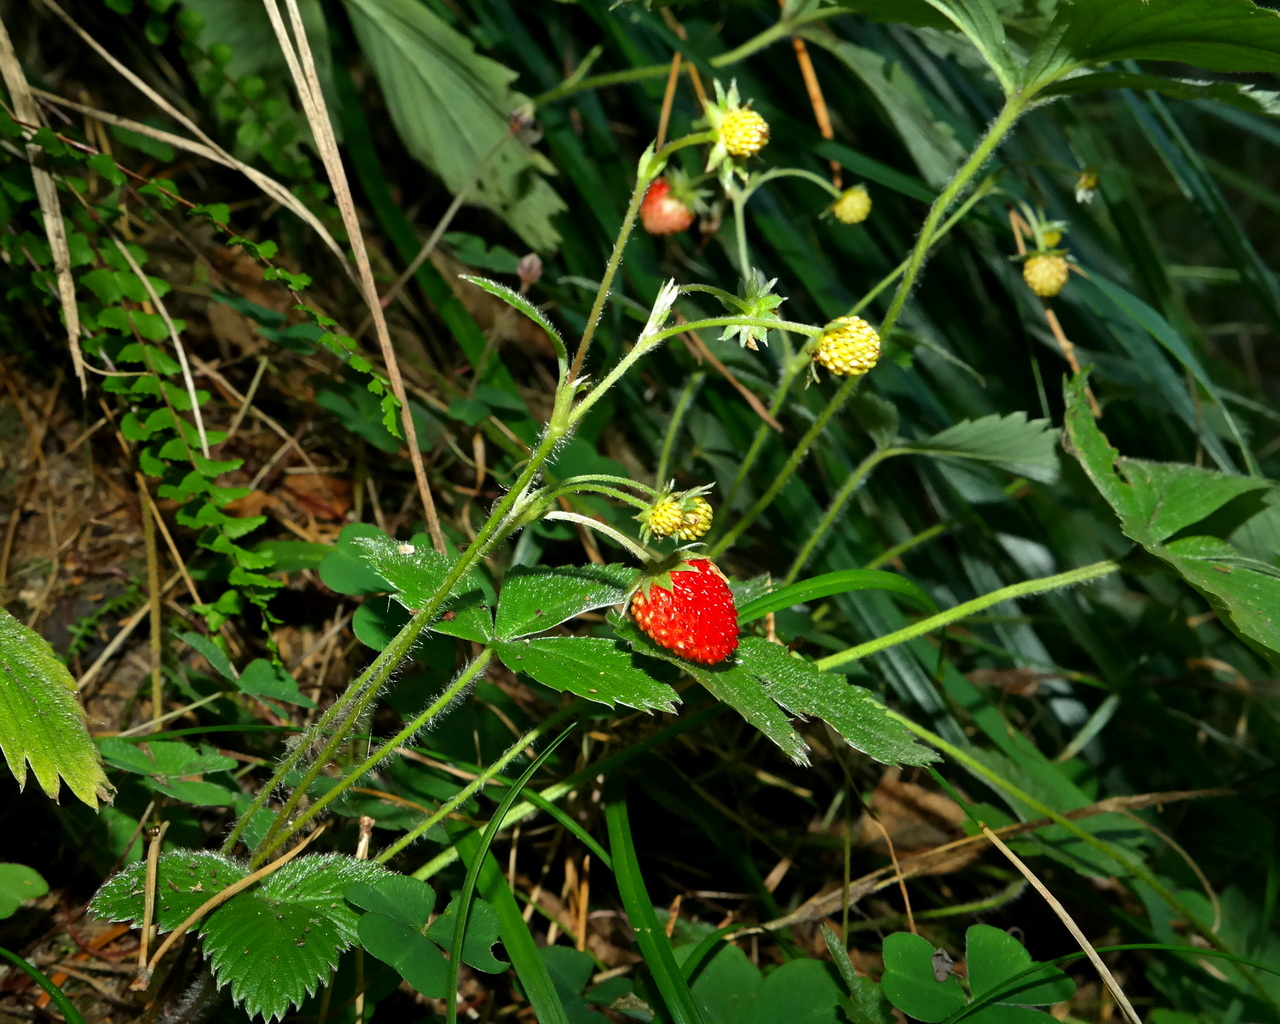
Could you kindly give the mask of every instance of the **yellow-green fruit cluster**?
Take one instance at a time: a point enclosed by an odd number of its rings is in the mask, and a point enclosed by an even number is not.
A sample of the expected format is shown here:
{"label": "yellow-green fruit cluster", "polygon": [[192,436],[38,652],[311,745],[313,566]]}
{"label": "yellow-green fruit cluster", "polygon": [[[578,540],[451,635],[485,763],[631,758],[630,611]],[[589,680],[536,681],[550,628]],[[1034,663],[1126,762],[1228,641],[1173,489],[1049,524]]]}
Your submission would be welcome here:
{"label": "yellow-green fruit cluster", "polygon": [[655,536],[664,537],[674,536],[681,541],[693,541],[703,536],[710,528],[713,518],[712,506],[704,499],[696,496],[682,502],[672,498],[666,498],[654,506],[648,518],[648,528]]}
{"label": "yellow-green fruit cluster", "polygon": [[836,219],[846,224],[853,224],[862,222],[868,217],[872,206],[871,199],[864,185],[858,185],[845,190],[829,209]]}
{"label": "yellow-green fruit cluster", "polygon": [[813,359],[833,374],[841,376],[854,376],[864,374],[874,367],[880,355],[880,337],[874,327],[866,321],[856,316],[848,316],[835,319],[821,337],[813,353]]}
{"label": "yellow-green fruit cluster", "polygon": [[732,157],[747,158],[756,155],[768,143],[770,136],[769,125],[759,113],[748,108],[730,109],[725,113],[720,128],[720,136],[726,150]]}
{"label": "yellow-green fruit cluster", "polygon": [[1038,253],[1030,256],[1023,264],[1023,277],[1027,284],[1036,295],[1046,298],[1053,297],[1061,292],[1067,281],[1069,274],[1069,266],[1066,259],[1060,255],[1045,253]]}

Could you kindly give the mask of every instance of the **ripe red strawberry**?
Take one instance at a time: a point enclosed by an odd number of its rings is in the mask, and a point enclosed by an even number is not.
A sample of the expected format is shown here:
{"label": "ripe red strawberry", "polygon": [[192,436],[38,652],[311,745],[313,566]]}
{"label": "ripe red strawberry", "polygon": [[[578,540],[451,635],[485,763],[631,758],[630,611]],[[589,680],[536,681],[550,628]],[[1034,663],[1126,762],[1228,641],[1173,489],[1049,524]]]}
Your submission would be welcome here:
{"label": "ripe red strawberry", "polygon": [[672,193],[671,184],[666,177],[656,179],[648,186],[640,208],[640,216],[644,227],[650,234],[661,235],[674,234],[685,230],[692,224],[695,214],[694,209]]}
{"label": "ripe red strawberry", "polygon": [[717,567],[706,559],[692,558],[641,586],[632,598],[631,613],[640,629],[656,643],[684,658],[707,665],[717,664],[730,657],[737,650],[739,633],[736,607],[726,579]]}

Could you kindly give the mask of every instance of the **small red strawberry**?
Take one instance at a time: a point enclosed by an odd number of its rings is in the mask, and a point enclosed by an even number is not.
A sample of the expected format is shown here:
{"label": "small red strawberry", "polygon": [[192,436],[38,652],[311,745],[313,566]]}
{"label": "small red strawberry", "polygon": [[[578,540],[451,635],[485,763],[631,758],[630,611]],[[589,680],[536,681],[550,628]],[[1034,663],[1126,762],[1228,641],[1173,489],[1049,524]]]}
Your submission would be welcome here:
{"label": "small red strawberry", "polygon": [[644,228],[650,233],[656,235],[667,235],[684,231],[693,223],[695,210],[672,193],[671,184],[666,177],[655,179],[649,186],[641,203],[640,215]]}
{"label": "small red strawberry", "polygon": [[682,657],[702,664],[713,665],[728,659],[737,650],[739,633],[736,607],[726,578],[714,564],[703,558],[691,558],[643,584],[633,596],[630,611],[640,629],[656,643]]}

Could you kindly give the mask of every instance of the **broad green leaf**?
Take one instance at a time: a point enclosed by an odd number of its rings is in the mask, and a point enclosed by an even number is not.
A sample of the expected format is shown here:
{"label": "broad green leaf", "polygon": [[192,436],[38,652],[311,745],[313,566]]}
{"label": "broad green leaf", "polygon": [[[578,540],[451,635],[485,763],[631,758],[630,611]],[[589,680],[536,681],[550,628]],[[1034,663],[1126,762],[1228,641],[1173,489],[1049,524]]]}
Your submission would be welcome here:
{"label": "broad green leaf", "polygon": [[342,897],[346,889],[357,881],[373,882],[385,872],[381,865],[336,854],[298,857],[253,886],[233,897],[212,913],[200,927],[206,957],[210,960],[219,985],[230,985],[233,998],[252,1015],[259,1014],[268,1019],[282,1017],[291,1007],[300,1004],[335,967],[341,954],[356,942],[358,915]]}
{"label": "broad green leaf", "polygon": [[313,701],[301,694],[297,681],[280,665],[276,664],[265,658],[258,658],[248,664],[236,683],[243,693],[257,697],[267,697],[298,706],[312,708],[316,706]]}
{"label": "broad green leaf", "polygon": [[937,606],[924,590],[911,580],[899,574],[878,570],[842,570],[806,579],[770,592],[739,607],[739,624],[744,625],[767,614],[824,597],[857,590],[882,590],[897,593],[920,610],[931,613],[937,612]]}
{"label": "broad green leaf", "polygon": [[588,565],[579,567],[513,567],[504,578],[500,595],[495,632],[498,637],[508,640],[543,632],[587,611],[620,604],[639,574],[637,569],[621,565]]}
{"label": "broad green leaf", "polygon": [[[337,964],[338,957],[356,941],[357,913],[343,900],[343,892],[356,882],[376,882],[385,872],[379,865],[336,854],[300,856],[211,911],[197,927],[219,985],[230,985],[234,999],[250,1012],[271,1019],[283,1016],[291,1006],[298,1005]],[[230,859],[203,851],[179,850],[160,856],[156,893],[156,921],[161,930],[172,930],[216,893],[245,877],[248,871]],[[90,906],[94,913],[109,920],[142,923],[146,864],[140,861],[119,872],[102,887]]]}
{"label": "broad green leaf", "polygon": [[336,546],[320,563],[319,574],[323,583],[337,593],[355,595],[386,592],[393,589],[390,583],[377,574],[368,564],[364,550],[355,546],[356,539],[371,537],[385,538],[385,534],[370,524],[355,523],[344,526],[340,532]]}
{"label": "broad green leaf", "polygon": [[943,13],[969,40],[977,49],[995,73],[1005,91],[1011,92],[1017,77],[1017,67],[1007,45],[1003,26],[1000,20],[996,4],[990,0],[928,0],[931,6]]}
{"label": "broad green leaf", "polygon": [[1057,432],[1047,420],[1028,420],[1024,412],[1005,415],[994,414],[974,420],[966,420],[922,440],[908,442],[903,447],[911,453],[968,459],[989,463],[1012,473],[1045,483],[1055,482],[1060,471],[1057,456]]}
{"label": "broad green leaf", "polygon": [[764,684],[765,693],[793,715],[819,718],[831,725],[853,747],[884,763],[926,764],[939,759],[934,752],[917,744],[903,727],[888,717],[886,709],[865,689],[851,684],[843,674],[821,671],[804,659],[793,657],[787,649],[762,638],[748,636],[741,639],[738,658],[744,669],[753,674]]}
{"label": "broad green leaf", "polygon": [[776,1024],[782,1020],[792,1024],[828,1024],[832,1019],[841,994],[839,988],[824,963],[816,959],[800,958],[784,963],[768,972],[755,992],[754,998],[746,1013],[740,1019],[743,1024]]}
{"label": "broad green leaf", "polygon": [[0,919],[10,917],[25,900],[42,896],[48,892],[48,884],[40,874],[26,865],[14,863],[0,863]]}
{"label": "broad green leaf", "polygon": [[518,292],[500,283],[476,276],[461,275],[462,279],[468,281],[505,302],[514,309],[523,314],[546,333],[559,359],[563,362],[567,361],[567,350],[563,339],[555,327],[539,308]]}
{"label": "broad green leaf", "polygon": [[57,800],[62,780],[86,804],[96,809],[99,801],[110,802],[114,790],[107,781],[97,749],[86,730],[84,713],[77,700],[75,681],[47,642],[0,607],[0,749],[20,788],[24,787],[29,767],[46,795]]}
{"label": "broad green leaf", "polygon": [[417,0],[345,0],[344,5],[365,57],[381,85],[393,123],[410,154],[440,176],[449,190],[457,193],[469,186],[474,175],[480,175],[474,198],[501,215],[532,249],[539,252],[555,248],[560,239],[550,220],[567,208],[542,176],[551,165],[509,134],[508,117],[525,99],[508,88],[517,73],[475,52],[472,42]]}
{"label": "broad green leaf", "polygon": [[[506,970],[511,964],[494,958],[492,948],[500,939],[498,914],[492,905],[477,897],[473,899],[466,916],[466,925],[462,948],[462,959],[467,965],[487,973],[495,974]],[[457,899],[427,928],[426,935],[446,950],[452,947],[456,926]]]}
{"label": "broad green leaf", "polygon": [[551,689],[570,692],[590,700],[612,707],[619,703],[639,710],[673,712],[679,700],[670,687],[654,679],[628,650],[614,640],[591,637],[544,637],[494,644],[495,653],[511,670],[524,673]]}
{"label": "broad green leaf", "polygon": [[[162,932],[173,930],[210,898],[248,874],[244,867],[227,857],[206,851],[180,850],[160,854],[157,872],[155,922]],[[140,926],[144,916],[146,863],[138,860],[107,880],[93,899],[90,908],[95,915],[108,921],[126,921]]]}
{"label": "broad green leaf", "polygon": [[984,924],[970,926],[966,933],[966,958],[968,966],[970,990],[975,1000],[994,995],[997,1003],[1024,1006],[1050,1005],[1071,999],[1075,993],[1075,983],[1057,967],[1046,966],[1015,981],[1011,980],[1034,966],[1030,954],[1018,940],[1004,930]]}
{"label": "broad green leaf", "polygon": [[365,911],[390,917],[416,931],[425,928],[435,904],[435,893],[430,885],[418,879],[398,874],[388,874],[371,883],[360,882],[349,887],[345,894],[347,899]]}
{"label": "broad green leaf", "polygon": [[883,945],[885,972],[881,980],[882,990],[893,1005],[908,1015],[928,1024],[936,1024],[964,1006],[967,1001],[956,977],[949,973],[942,982],[936,979],[933,966],[934,946],[921,936],[905,932],[898,932],[887,936]]}
{"label": "broad green leaf", "polygon": [[1029,70],[1036,83],[1054,79],[1074,68],[1133,59],[1175,61],[1218,72],[1280,72],[1280,14],[1257,7],[1251,0],[1076,0],[1060,5],[1055,21],[1032,59]]}
{"label": "broad green leaf", "polygon": [[366,951],[394,968],[417,992],[429,998],[442,998],[446,995],[447,979],[447,964],[444,954],[438,946],[422,934],[402,921],[380,913],[366,913],[359,920],[357,927],[360,943]]}

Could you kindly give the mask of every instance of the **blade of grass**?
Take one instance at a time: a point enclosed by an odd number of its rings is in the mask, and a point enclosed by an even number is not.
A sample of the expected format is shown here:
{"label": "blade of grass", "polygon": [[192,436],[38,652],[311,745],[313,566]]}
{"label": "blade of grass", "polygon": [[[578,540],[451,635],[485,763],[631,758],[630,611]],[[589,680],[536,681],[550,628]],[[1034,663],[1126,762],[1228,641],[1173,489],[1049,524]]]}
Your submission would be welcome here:
{"label": "blade of grass", "polygon": [[644,883],[632,837],[622,781],[615,775],[606,783],[605,812],[618,890],[644,960],[652,974],[673,1024],[702,1024],[702,1018],[684,976],[675,960],[671,945],[656,914]]}

